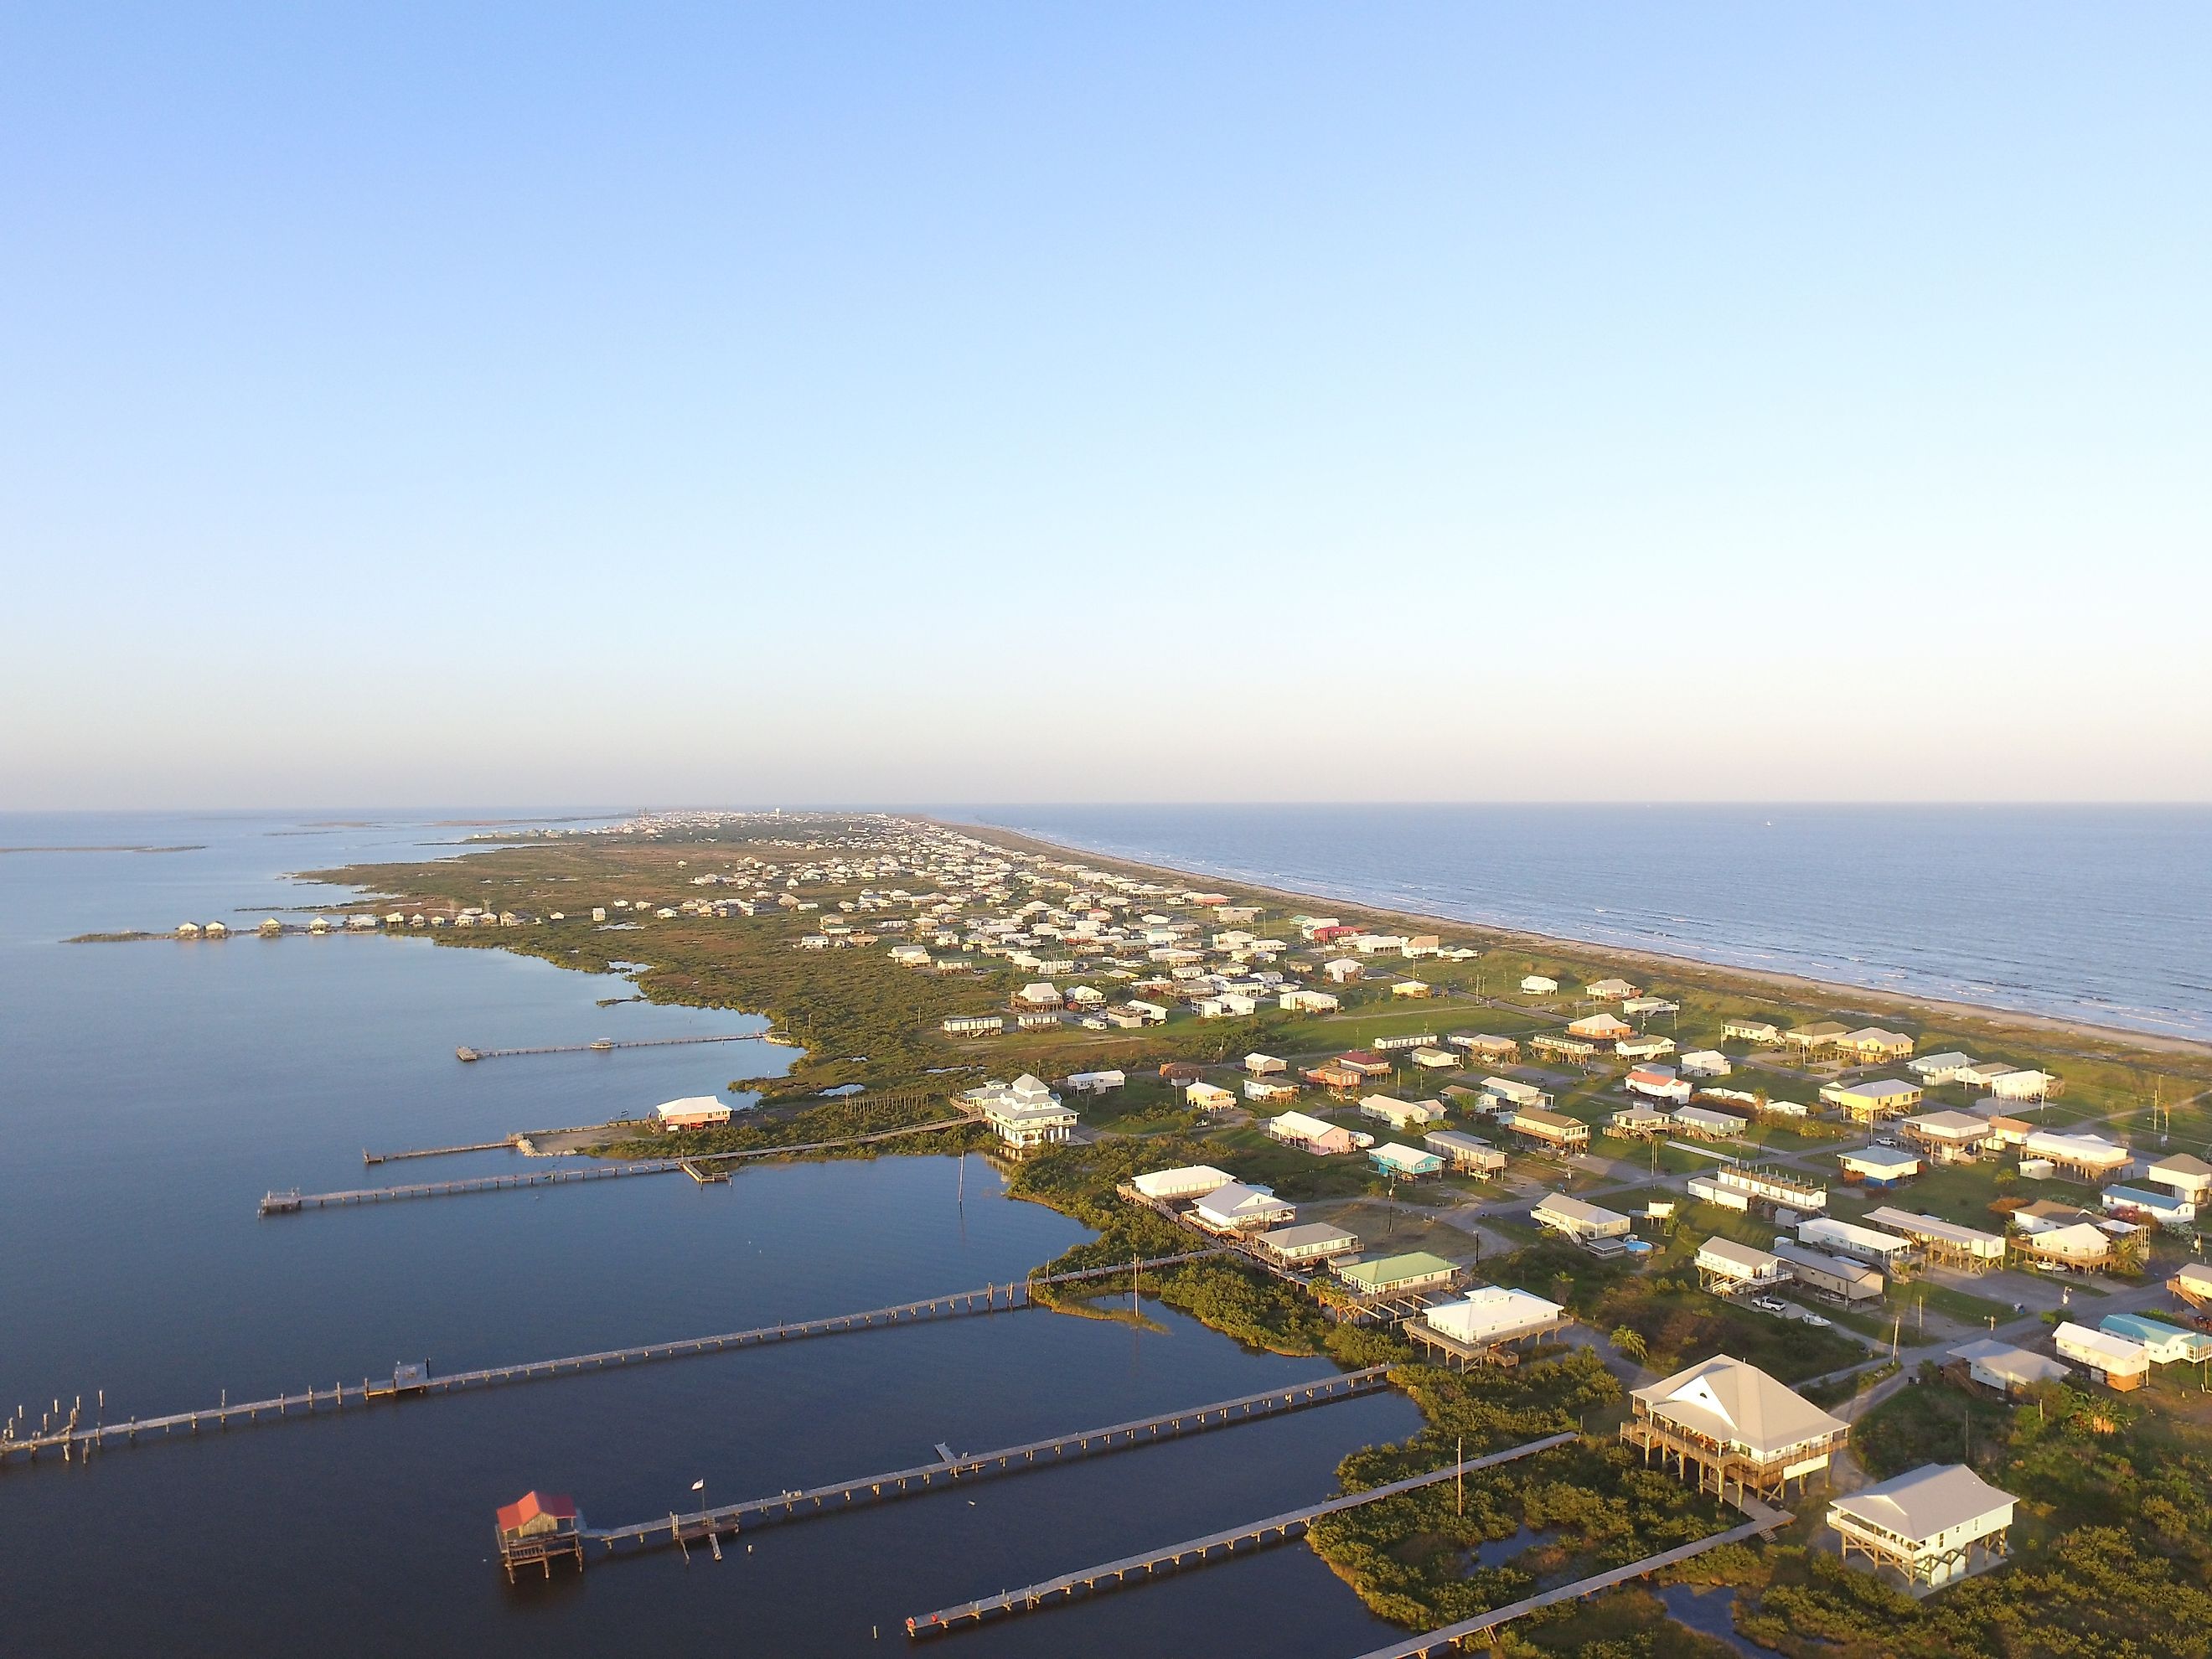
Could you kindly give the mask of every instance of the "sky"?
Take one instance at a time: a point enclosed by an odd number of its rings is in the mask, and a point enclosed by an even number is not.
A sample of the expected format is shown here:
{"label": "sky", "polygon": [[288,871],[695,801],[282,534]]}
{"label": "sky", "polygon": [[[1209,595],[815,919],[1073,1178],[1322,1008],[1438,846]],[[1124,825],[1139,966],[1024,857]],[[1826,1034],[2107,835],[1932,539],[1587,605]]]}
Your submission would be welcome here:
{"label": "sky", "polygon": [[2199,5],[129,5],[0,8],[0,808],[1028,800],[2212,799],[2211,12]]}

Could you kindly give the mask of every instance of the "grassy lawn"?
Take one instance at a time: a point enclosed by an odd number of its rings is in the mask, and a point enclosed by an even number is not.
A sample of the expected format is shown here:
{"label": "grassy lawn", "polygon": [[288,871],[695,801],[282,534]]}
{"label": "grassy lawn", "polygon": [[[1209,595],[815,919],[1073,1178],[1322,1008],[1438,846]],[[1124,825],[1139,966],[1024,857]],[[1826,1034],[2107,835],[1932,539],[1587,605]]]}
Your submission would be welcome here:
{"label": "grassy lawn", "polygon": [[1892,1282],[1887,1287],[1884,1303],[1893,1314],[1904,1314],[1908,1334],[1914,1329],[1913,1310],[1917,1304],[1968,1324],[1984,1324],[1994,1316],[2001,1323],[2014,1317],[2010,1303],[1984,1297],[1948,1285],[1925,1281]]}

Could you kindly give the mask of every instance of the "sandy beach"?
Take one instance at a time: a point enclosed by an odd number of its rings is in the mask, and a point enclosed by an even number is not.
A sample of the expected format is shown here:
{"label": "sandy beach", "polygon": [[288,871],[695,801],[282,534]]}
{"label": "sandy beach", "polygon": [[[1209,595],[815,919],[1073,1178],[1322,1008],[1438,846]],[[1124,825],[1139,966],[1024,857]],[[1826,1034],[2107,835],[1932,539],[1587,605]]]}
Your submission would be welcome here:
{"label": "sandy beach", "polygon": [[1202,890],[1232,888],[1274,904],[1336,912],[1474,939],[1493,948],[1523,948],[1576,957],[1612,968],[1647,968],[1710,989],[1764,988],[1794,1000],[1814,1002],[1838,1015],[1860,1015],[1871,1020],[1898,1014],[1958,1030],[1978,1027],[1993,1037],[2014,1035],[2048,1048],[2054,1036],[2096,1047],[2071,1051],[2105,1060],[2155,1054],[2212,1063],[2212,1044],[2073,1019],[1875,989],[1784,972],[1717,964],[1684,956],[1502,928],[1431,914],[1395,909],[1339,896],[1236,881],[1113,856],[992,826],[951,820],[932,820],[1005,846]]}

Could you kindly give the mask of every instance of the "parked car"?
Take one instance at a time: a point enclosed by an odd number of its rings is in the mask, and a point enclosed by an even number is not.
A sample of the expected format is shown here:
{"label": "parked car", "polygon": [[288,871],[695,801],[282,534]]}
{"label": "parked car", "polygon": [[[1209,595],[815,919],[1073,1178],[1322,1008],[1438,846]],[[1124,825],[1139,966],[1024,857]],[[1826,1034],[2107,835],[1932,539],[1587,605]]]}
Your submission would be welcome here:
{"label": "parked car", "polygon": [[1753,1299],[1752,1305],[1762,1310],[1778,1314],[1787,1314],[1790,1310],[1789,1304],[1778,1298],[1769,1297],[1759,1297]]}

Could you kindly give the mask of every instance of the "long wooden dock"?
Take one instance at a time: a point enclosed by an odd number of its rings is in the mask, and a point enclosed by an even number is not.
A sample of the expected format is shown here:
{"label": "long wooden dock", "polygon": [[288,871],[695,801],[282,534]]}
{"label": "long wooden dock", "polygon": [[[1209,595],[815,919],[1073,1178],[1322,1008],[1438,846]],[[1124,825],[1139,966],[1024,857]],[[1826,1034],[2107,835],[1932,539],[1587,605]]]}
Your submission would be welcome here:
{"label": "long wooden dock", "polygon": [[514,1150],[522,1137],[518,1134],[511,1134],[500,1139],[468,1145],[404,1150],[387,1152],[372,1152],[363,1148],[362,1161],[366,1166],[384,1163],[494,1151]]}
{"label": "long wooden dock", "polygon": [[623,1040],[599,1039],[586,1043],[497,1048],[479,1048],[465,1045],[456,1047],[456,1058],[464,1062],[514,1056],[611,1051],[667,1046],[757,1040],[763,1033],[740,1033]]}
{"label": "long wooden dock", "polygon": [[1107,1453],[1281,1415],[1285,1413],[1388,1390],[1389,1367],[1380,1365],[1279,1389],[986,1452],[960,1455],[908,1468],[613,1528],[586,1528],[581,1535],[611,1553],[621,1547],[649,1548],[703,1540],[754,1526],[840,1511],[854,1504],[946,1489],[952,1484]]}
{"label": "long wooden dock", "polygon": [[1370,1651],[1359,1659],[1429,1659],[1431,1655],[1455,1653],[1462,1642],[1489,1636],[1502,1626],[1548,1607],[1591,1595],[1688,1559],[1723,1545],[1738,1542],[1790,1523],[1794,1516],[1759,1504],[1753,1510],[1753,1518],[1744,1525],[1496,1608],[1471,1619]]}
{"label": "long wooden dock", "polygon": [[911,1617],[905,1622],[908,1636],[915,1638],[941,1634],[995,1617],[1038,1610],[1056,1600],[1122,1587],[1131,1577],[1203,1564],[1233,1554],[1241,1547],[1261,1547],[1304,1533],[1314,1520],[1468,1474],[1473,1474],[1576,1441],[1577,1435],[1567,1431],[1379,1486],[1075,1571],[996,1595]]}
{"label": "long wooden dock", "polygon": [[441,1182],[307,1194],[295,1189],[268,1192],[257,1206],[259,1216],[295,1213],[311,1209],[363,1206],[383,1202],[562,1184],[669,1172],[681,1167],[681,1159],[641,1161],[625,1164],[597,1164],[461,1178]]}
{"label": "long wooden dock", "polygon": [[21,1433],[13,1421],[0,1425],[0,1469],[18,1455],[34,1462],[42,1452],[60,1451],[64,1461],[136,1442],[143,1436],[167,1437],[404,1400],[929,1320],[1037,1306],[1034,1292],[1040,1287],[1162,1268],[1218,1253],[1200,1251],[986,1286],[874,1310],[587,1353],[436,1375],[424,1364],[400,1365],[390,1379],[369,1379],[229,1405],[226,1395],[216,1407],[85,1425],[80,1404],[52,1427],[43,1423],[36,1432]]}
{"label": "long wooden dock", "polygon": [[964,1113],[941,1120],[823,1141],[637,1161],[624,1164],[570,1165],[551,1170],[461,1178],[447,1181],[309,1194],[295,1189],[268,1192],[258,1203],[258,1214],[264,1217],[325,1208],[362,1206],[378,1203],[676,1172],[692,1164],[708,1167],[868,1145],[961,1127],[979,1121],[975,1114]]}

